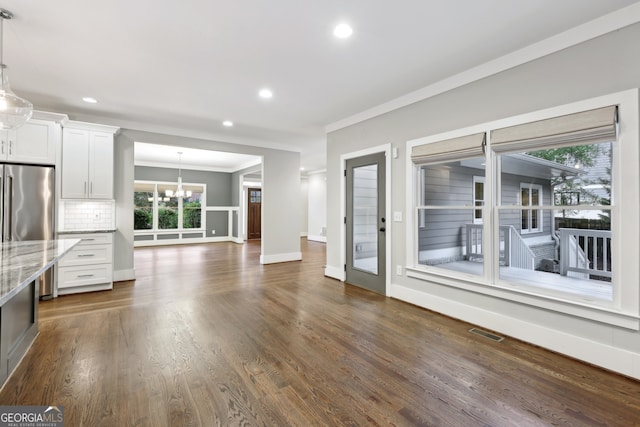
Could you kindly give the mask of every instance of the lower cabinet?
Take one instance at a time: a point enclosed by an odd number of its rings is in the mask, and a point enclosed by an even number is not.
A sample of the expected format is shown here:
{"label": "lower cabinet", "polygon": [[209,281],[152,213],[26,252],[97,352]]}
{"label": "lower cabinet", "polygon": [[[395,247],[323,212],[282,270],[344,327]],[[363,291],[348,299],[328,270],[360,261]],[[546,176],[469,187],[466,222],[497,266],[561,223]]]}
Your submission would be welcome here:
{"label": "lower cabinet", "polygon": [[63,238],[83,239],[58,263],[57,276],[58,295],[63,295],[75,293],[113,289],[113,233],[88,233],[86,234],[63,234],[58,237]]}

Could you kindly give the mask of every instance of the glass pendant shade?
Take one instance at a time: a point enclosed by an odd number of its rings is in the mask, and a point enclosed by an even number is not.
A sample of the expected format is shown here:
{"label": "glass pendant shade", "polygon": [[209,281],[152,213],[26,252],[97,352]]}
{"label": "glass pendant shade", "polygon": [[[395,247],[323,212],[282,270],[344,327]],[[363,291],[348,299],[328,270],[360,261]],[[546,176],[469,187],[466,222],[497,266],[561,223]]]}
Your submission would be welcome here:
{"label": "glass pendant shade", "polygon": [[12,19],[12,13],[4,9],[0,9],[0,130],[7,130],[15,129],[21,126],[32,117],[33,111],[33,107],[32,103],[14,94],[10,88],[6,67],[3,61],[3,23],[5,19]]}
{"label": "glass pendant shade", "polygon": [[32,117],[33,109],[33,105],[28,101],[16,95],[11,91],[5,66],[0,64],[0,72],[1,76],[0,87],[0,129],[5,130],[15,129],[21,126]]}

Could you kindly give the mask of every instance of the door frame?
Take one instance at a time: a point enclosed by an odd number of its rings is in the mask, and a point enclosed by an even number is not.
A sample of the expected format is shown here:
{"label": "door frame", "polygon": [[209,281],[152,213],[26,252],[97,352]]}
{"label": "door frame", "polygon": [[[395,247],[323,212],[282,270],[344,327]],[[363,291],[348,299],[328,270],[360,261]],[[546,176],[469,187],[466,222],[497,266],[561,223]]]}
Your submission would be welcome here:
{"label": "door frame", "polygon": [[[346,180],[345,173],[347,160],[360,157],[371,154],[385,153],[385,187],[386,191],[385,200],[385,218],[387,218],[385,249],[385,263],[386,267],[385,288],[384,295],[390,296],[391,274],[391,242],[392,242],[391,205],[390,197],[391,193],[391,172],[392,144],[390,143],[340,155],[341,166],[340,173],[340,199],[341,213],[340,244],[340,257],[342,266],[346,265],[346,225],[343,220],[346,216]],[[340,276],[340,281],[345,282],[346,278],[346,274],[342,268]]]}

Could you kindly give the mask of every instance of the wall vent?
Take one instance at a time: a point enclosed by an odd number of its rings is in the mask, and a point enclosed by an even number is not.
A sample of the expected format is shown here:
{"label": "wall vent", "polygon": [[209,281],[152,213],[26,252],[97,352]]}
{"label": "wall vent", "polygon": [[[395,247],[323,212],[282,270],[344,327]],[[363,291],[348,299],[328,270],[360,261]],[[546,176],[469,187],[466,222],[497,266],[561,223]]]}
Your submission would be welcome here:
{"label": "wall vent", "polygon": [[500,342],[504,340],[504,338],[486,331],[475,328],[473,328],[468,331],[474,334],[479,335],[497,342]]}

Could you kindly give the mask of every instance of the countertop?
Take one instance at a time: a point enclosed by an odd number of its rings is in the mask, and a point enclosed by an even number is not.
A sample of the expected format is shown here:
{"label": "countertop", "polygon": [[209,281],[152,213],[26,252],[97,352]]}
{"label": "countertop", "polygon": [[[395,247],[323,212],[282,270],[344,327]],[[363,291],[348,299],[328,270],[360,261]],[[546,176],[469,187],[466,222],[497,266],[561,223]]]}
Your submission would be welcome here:
{"label": "countertop", "polygon": [[59,240],[35,241],[7,242],[0,244],[0,306],[3,305],[49,268],[78,243],[81,239],[61,239]]}
{"label": "countertop", "polygon": [[112,233],[116,232],[116,228],[112,228],[108,229],[88,230],[67,230],[57,231],[58,234],[82,234],[103,233]]}

